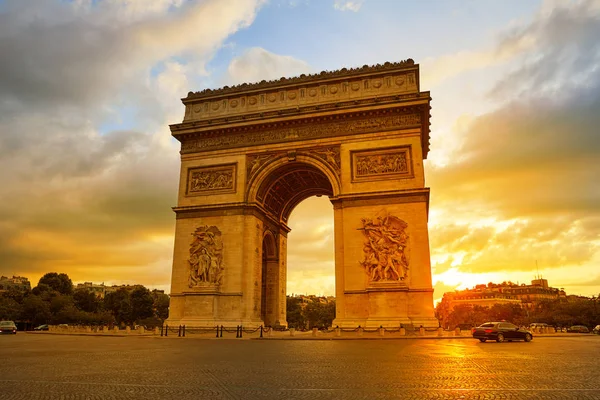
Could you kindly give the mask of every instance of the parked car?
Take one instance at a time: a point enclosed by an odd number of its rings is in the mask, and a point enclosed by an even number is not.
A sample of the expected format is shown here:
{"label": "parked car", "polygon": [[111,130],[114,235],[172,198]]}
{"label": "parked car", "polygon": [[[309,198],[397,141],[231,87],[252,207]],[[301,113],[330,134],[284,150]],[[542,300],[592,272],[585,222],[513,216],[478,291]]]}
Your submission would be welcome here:
{"label": "parked car", "polygon": [[0,321],[0,334],[16,334],[17,332],[17,328],[14,322],[12,321]]}
{"label": "parked car", "polygon": [[540,328],[548,328],[551,326],[546,323],[532,323],[529,325],[529,329]]}
{"label": "parked car", "polygon": [[600,336],[600,324],[598,325],[593,329],[593,333],[595,334],[599,334]]}
{"label": "parked car", "polygon": [[590,333],[589,328],[583,325],[574,325],[567,329],[567,332],[572,333]]}
{"label": "parked car", "polygon": [[474,338],[486,343],[487,340],[494,340],[498,342],[518,340],[524,340],[525,342],[529,342],[533,339],[533,335],[529,330],[521,328],[511,323],[505,322],[487,322],[473,329],[472,333]]}
{"label": "parked car", "polygon": [[44,324],[34,328],[34,331],[48,331],[49,329],[48,325],[46,324]]}

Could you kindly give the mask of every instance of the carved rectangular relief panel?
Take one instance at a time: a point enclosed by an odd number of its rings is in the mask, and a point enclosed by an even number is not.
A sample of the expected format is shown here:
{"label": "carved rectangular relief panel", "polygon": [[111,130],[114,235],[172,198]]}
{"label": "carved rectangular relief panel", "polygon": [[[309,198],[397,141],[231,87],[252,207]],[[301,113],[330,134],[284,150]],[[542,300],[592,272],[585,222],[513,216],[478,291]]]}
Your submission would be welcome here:
{"label": "carved rectangular relief panel", "polygon": [[412,159],[410,146],[397,147],[384,149],[360,151],[355,151],[351,152],[352,171],[352,181],[355,182],[388,179],[410,178],[414,177],[412,165]]}
{"label": "carved rectangular relief panel", "polygon": [[190,196],[225,193],[234,193],[236,190],[236,182],[237,164],[227,164],[214,166],[190,168],[188,170],[186,195]]}

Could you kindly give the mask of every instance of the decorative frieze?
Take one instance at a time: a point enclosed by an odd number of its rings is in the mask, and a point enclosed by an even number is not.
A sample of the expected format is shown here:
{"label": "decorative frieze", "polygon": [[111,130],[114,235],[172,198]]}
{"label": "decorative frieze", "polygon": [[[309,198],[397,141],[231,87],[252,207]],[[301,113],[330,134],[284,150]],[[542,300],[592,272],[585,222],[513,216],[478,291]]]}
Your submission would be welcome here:
{"label": "decorative frieze", "polygon": [[408,224],[399,218],[382,211],[375,219],[367,218],[362,218],[362,228],[358,228],[364,233],[363,250],[364,258],[359,264],[365,269],[369,282],[404,283],[408,276],[409,264],[409,237],[406,231]]}
{"label": "decorative frieze", "polygon": [[397,147],[384,149],[361,151],[356,151],[351,153],[352,167],[352,177],[353,181],[381,179],[400,178],[409,178],[413,176],[412,162],[411,157],[411,150],[409,146]]}
{"label": "decorative frieze", "polygon": [[358,119],[336,119],[319,122],[308,123],[300,125],[267,126],[263,129],[239,133],[232,133],[227,135],[217,134],[211,137],[198,137],[182,141],[181,153],[183,154],[216,149],[258,145],[309,139],[331,137],[341,135],[376,132],[412,127],[419,127],[421,123],[421,114],[416,113],[404,114],[387,113],[380,115]]}
{"label": "decorative frieze", "polygon": [[222,284],[224,267],[222,262],[223,258],[223,250],[222,235],[219,229],[215,226],[204,226],[197,228],[192,235],[193,239],[189,249],[190,255],[188,260],[189,268],[189,277],[188,284],[190,288],[197,288],[217,287]]}
{"label": "decorative frieze", "polygon": [[187,195],[196,195],[211,194],[223,192],[235,192],[236,170],[236,164],[225,165],[204,167],[191,168],[188,170]]}

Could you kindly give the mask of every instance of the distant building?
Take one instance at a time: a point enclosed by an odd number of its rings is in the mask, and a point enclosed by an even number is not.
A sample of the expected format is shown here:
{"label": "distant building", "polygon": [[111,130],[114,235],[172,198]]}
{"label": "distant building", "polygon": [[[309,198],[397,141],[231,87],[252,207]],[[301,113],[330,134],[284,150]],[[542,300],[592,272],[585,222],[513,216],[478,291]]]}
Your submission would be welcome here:
{"label": "distant building", "polygon": [[[107,286],[103,283],[99,284],[95,284],[91,282],[84,282],[76,285],[74,289],[77,290],[84,289],[94,294],[98,298],[103,299],[107,294],[118,291],[120,289],[124,288],[129,291],[131,291],[139,287],[143,287],[143,285],[135,284],[137,285],[115,285]],[[157,291],[164,293],[163,289]]]}
{"label": "distant building", "polygon": [[516,284],[512,282],[504,282],[500,284],[489,283],[488,285],[480,284],[471,289],[445,293],[441,302],[436,309],[442,324],[447,321],[450,314],[456,306],[463,304],[474,306],[491,307],[496,304],[513,304],[518,305],[523,308],[531,308],[540,302],[546,300],[552,300],[567,299],[565,290],[549,287],[547,279],[537,278],[531,281],[531,285],[521,284]]}
{"label": "distant building", "polygon": [[19,276],[14,276],[10,278],[4,276],[0,276],[0,293],[10,290],[12,287],[20,291],[26,291],[31,290],[31,285],[28,278]]}

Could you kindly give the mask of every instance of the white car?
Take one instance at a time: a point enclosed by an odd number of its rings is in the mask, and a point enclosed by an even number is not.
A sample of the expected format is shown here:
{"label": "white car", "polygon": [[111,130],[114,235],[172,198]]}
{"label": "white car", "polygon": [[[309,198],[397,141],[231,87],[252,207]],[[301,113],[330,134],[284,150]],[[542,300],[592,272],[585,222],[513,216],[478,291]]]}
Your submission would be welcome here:
{"label": "white car", "polygon": [[599,325],[595,326],[595,327],[592,332],[595,334],[600,334],[600,325]]}

